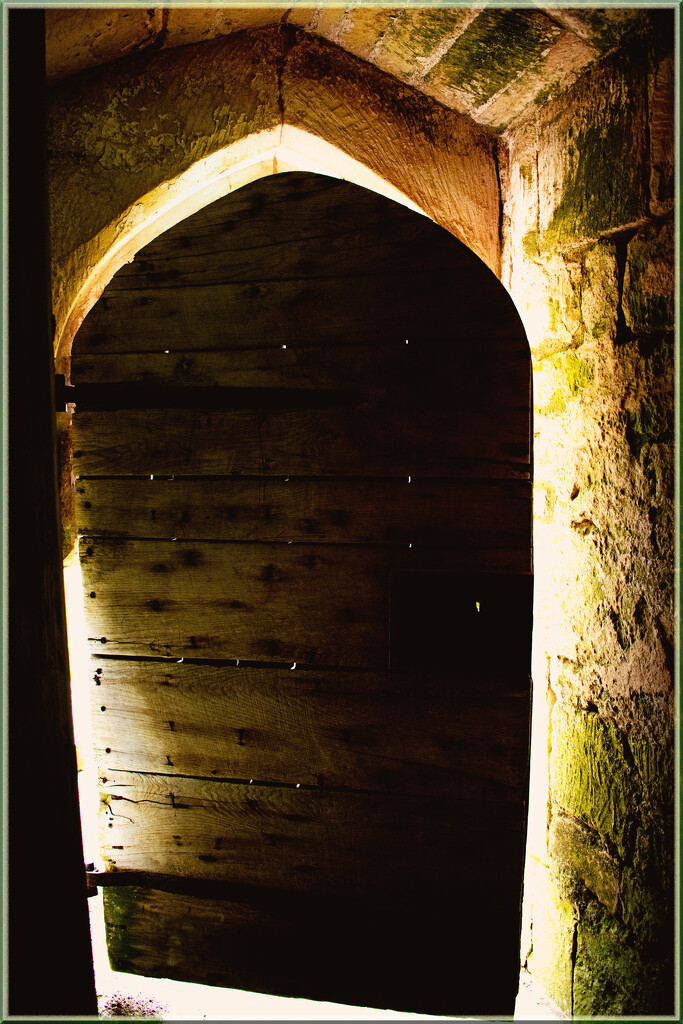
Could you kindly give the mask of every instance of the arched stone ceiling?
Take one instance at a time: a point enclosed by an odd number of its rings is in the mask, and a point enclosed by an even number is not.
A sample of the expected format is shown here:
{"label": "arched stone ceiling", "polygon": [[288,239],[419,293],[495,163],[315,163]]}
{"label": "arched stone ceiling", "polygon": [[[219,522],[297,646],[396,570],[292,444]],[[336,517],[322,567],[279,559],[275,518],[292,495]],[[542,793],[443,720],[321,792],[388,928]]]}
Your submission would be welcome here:
{"label": "arched stone ceiling", "polygon": [[249,7],[220,6],[148,8],[134,7],[46,8],[48,81],[53,84],[84,70],[139,51],[168,49],[283,22],[336,45],[492,131],[502,132],[537,104],[569,87],[594,61],[619,46],[627,35],[650,32],[657,10],[630,7],[578,8],[515,5],[504,9],[486,2],[464,6],[403,5],[379,6],[358,3],[345,5]]}

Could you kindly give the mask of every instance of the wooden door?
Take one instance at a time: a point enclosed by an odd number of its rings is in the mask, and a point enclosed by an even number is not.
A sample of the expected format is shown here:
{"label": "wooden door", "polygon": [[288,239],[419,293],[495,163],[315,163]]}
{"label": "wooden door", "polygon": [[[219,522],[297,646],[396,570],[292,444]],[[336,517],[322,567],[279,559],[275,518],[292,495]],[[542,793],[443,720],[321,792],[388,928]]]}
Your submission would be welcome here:
{"label": "wooden door", "polygon": [[521,321],[503,287],[470,251],[427,219],[345,181],[297,172],[264,179],[220,200],[156,239],[113,279],[74,342],[72,381],[78,386],[73,455],[86,609],[92,648],[93,718],[100,769],[106,915],[110,956],[116,969],[232,987],[437,1014],[510,1014],[517,987],[528,760],[531,602],[530,359]]}

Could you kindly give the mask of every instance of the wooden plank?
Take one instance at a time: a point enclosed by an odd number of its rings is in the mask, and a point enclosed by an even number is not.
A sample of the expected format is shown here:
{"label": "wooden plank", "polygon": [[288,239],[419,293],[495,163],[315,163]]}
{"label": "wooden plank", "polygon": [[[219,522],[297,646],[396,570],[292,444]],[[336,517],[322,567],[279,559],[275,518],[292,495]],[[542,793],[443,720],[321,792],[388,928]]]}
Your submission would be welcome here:
{"label": "wooden plank", "polygon": [[116,275],[112,288],[130,288],[154,274],[153,282],[161,287],[189,274],[194,281],[252,279],[256,268],[267,267],[269,276],[281,277],[285,274],[307,277],[353,272],[360,266],[373,272],[410,274],[422,263],[437,269],[446,259],[455,273],[466,274],[468,286],[474,273],[483,278],[492,273],[449,233],[429,220],[382,196],[344,181],[290,175],[256,182],[211,204],[156,238]]}
{"label": "wooden plank", "polygon": [[527,749],[530,713],[528,680],[522,675],[488,684],[452,673],[424,674],[301,671],[101,658],[91,659],[92,720],[97,763],[107,769],[317,785],[500,800],[523,800],[527,783]]}
{"label": "wooden plank", "polygon": [[427,342],[406,344],[402,337],[394,345],[339,345],[235,350],[181,351],[109,354],[74,351],[71,369],[71,384],[125,382],[150,385],[249,388],[279,388],[359,391],[372,399],[392,397],[393,401],[414,405],[493,402],[517,406],[529,394],[529,356],[525,345],[515,346],[515,338],[483,337],[476,346],[456,343],[434,344]]}
{"label": "wooden plank", "polygon": [[337,543],[405,543],[475,547],[500,546],[531,550],[531,482],[518,480],[406,481],[265,479],[233,478],[170,480],[158,477],[153,480],[81,478],[76,485],[77,529],[82,536],[112,536],[198,540],[330,542]]}
{"label": "wooden plank", "polygon": [[76,475],[216,475],[285,476],[443,477],[467,475],[472,463],[488,462],[488,476],[524,476],[529,474],[528,407],[511,410],[497,407],[474,408],[457,406],[452,409],[429,408],[416,415],[359,409],[279,410],[268,413],[252,410],[122,410],[110,412],[84,412],[74,416],[73,470]]}
{"label": "wooden plank", "polygon": [[237,783],[106,770],[100,781],[100,818],[103,849],[107,870],[144,871],[300,892],[392,898],[407,891],[434,898],[459,891],[463,879],[480,884],[492,877],[514,879],[523,858],[524,822],[519,806],[505,801],[484,803],[435,797]]}
{"label": "wooden plank", "polygon": [[[380,229],[389,222],[408,224],[416,219],[414,212],[374,192],[336,178],[292,172],[259,180],[228,194],[203,208],[148,243],[143,252],[151,260],[169,259],[195,249],[210,252],[212,244],[225,249],[226,239],[238,238],[236,248],[252,246],[254,237],[267,236],[277,244],[308,238],[318,238],[328,231],[349,229],[349,205],[355,210],[352,226],[361,227],[365,224]],[[137,274],[136,262],[122,268],[122,275]],[[424,223],[436,228],[425,216]]]}
{"label": "wooden plank", "polygon": [[433,223],[380,196],[344,182],[318,184],[290,177],[255,184],[228,196],[171,229],[143,249],[132,263],[119,271],[85,321],[76,340],[74,352],[179,349],[293,343],[309,336],[312,344],[337,336],[375,342],[384,338],[438,334],[477,341],[492,330],[525,338],[513,304],[491,272],[464,245]]}
{"label": "wooden plank", "polygon": [[[81,554],[88,634],[103,653],[234,659],[388,668],[389,579],[391,571],[401,569],[479,571],[487,567],[499,572],[516,560],[526,562],[525,553],[437,548],[371,548],[355,546],[144,541],[104,538],[91,540]],[[483,675],[490,660],[485,653],[481,658]],[[526,650],[529,638],[521,637],[522,650]]]}
{"label": "wooden plank", "polygon": [[[225,234],[225,222],[239,225],[244,218],[254,221],[263,216],[270,216],[269,205],[273,203],[282,204],[276,224],[292,222],[297,233],[301,232],[299,203],[306,202],[310,207],[312,231],[317,232],[319,227],[314,220],[317,214],[324,224],[327,220],[329,203],[334,203],[334,193],[342,204],[348,203],[348,196],[353,189],[358,191],[358,202],[365,203],[365,215],[369,217],[374,207],[380,219],[385,215],[386,198],[372,191],[334,177],[303,172],[286,172],[260,179],[226,194],[192,215],[194,235],[203,232]],[[165,248],[168,239],[184,237],[183,225],[188,223],[189,218],[156,237],[149,246]],[[408,216],[410,210],[397,204],[391,204]]]}
{"label": "wooden plank", "polygon": [[[96,595],[85,603],[90,637],[106,637],[106,653],[276,660],[328,664],[347,663],[387,666],[387,554],[366,554],[361,568],[350,575],[347,548],[306,549],[287,545],[209,544],[92,540],[82,558],[85,592]],[[353,547],[351,557],[361,552]]]}
{"label": "wooden plank", "polygon": [[[453,258],[460,255],[458,244],[449,234],[429,220],[411,216],[403,210],[366,223],[362,221],[361,212],[354,204],[353,208],[339,209],[338,215],[345,223],[330,221],[313,229],[309,223],[290,222],[284,227],[272,214],[252,221],[226,220],[211,233],[197,234],[192,217],[182,225],[183,233],[155,245],[153,250],[148,246],[114,278],[108,296],[120,291],[176,287],[179,283],[200,286],[261,280],[316,280],[357,274],[359,263],[373,276],[407,274],[420,264],[436,272],[450,256],[455,273],[463,263],[467,274],[468,259]],[[479,279],[486,275],[483,266],[477,267]]]}
{"label": "wooden plank", "polygon": [[317,280],[270,280],[260,277],[250,282],[195,286],[191,284],[160,290],[155,286],[141,290],[106,293],[88,314],[75,340],[76,351],[107,352],[180,350],[329,344],[334,342],[379,343],[402,341],[472,339],[474,343],[496,330],[501,337],[512,329],[519,337],[519,319],[507,294],[481,294],[480,299],[493,307],[484,327],[480,305],[468,307],[453,294],[453,276],[444,272],[434,275],[416,267],[409,282],[387,275],[373,277],[359,271],[358,275]]}
{"label": "wooden plank", "polygon": [[109,952],[114,970],[234,988],[444,1016],[512,1017],[519,976],[517,948],[519,884],[506,891],[492,878],[485,887],[464,883],[456,900],[411,901],[408,894],[390,904],[365,899],[296,896],[264,890],[252,890],[233,898],[164,891],[149,884],[144,887],[107,887],[104,891],[104,908]]}

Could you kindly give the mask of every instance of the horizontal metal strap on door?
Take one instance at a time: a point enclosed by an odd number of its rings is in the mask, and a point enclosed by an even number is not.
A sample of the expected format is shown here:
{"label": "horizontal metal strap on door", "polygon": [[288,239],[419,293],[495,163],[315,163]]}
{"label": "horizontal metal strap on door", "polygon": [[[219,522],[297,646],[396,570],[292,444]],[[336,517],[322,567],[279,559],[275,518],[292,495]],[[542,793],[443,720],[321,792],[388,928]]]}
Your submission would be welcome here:
{"label": "horizontal metal strap on door", "polygon": [[66,405],[75,405],[77,411],[108,411],[138,409],[151,409],[250,410],[327,409],[335,407],[355,407],[362,402],[361,393],[353,390],[342,390],[200,386],[158,385],[127,383],[88,384],[66,385],[64,375],[55,375],[55,401],[57,411],[66,411]]}

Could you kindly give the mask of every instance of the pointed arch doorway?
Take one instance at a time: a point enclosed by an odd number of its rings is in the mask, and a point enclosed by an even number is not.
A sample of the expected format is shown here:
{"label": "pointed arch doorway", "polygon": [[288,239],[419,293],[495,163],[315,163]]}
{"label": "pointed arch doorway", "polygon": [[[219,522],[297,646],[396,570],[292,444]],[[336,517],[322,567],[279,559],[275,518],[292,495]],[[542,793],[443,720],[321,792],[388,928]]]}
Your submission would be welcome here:
{"label": "pointed arch doorway", "polygon": [[143,974],[370,1006],[439,1014],[511,1014],[517,989],[530,715],[531,544],[530,359],[522,324],[503,286],[469,250],[429,220],[353,184],[314,174],[292,173],[259,180],[220,200],[158,237],[113,278],[74,340],[71,380],[77,386],[73,460],[86,610],[92,653],[93,724],[100,779],[108,946],[114,967]]}

